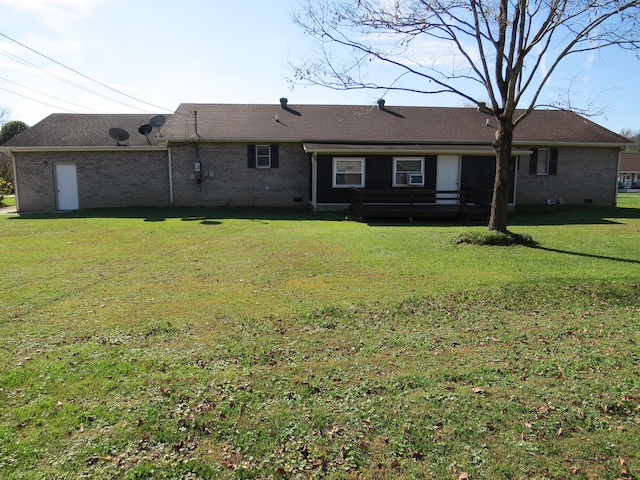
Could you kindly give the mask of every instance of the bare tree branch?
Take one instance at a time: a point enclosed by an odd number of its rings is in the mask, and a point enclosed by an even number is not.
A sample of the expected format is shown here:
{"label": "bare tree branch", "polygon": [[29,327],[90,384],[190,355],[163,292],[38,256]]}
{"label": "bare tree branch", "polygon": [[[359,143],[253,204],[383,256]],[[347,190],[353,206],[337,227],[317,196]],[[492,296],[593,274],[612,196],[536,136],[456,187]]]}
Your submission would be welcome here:
{"label": "bare tree branch", "polygon": [[[504,221],[490,222],[490,228],[506,230],[506,194],[509,184],[504,172],[510,159],[513,130],[537,107],[551,78],[568,57],[615,46],[636,51],[640,48],[640,0],[357,0],[307,0],[292,20],[317,41],[320,48],[319,61],[308,60],[292,66],[293,82],[321,85],[340,90],[361,89],[406,91],[427,94],[447,93],[456,95],[493,115],[500,125],[495,146],[497,160],[494,204],[499,203]],[[367,79],[367,65],[388,67],[394,72],[390,81]],[[444,63],[435,50],[447,46],[454,55]],[[555,108],[581,109],[569,104]],[[333,55],[338,52],[352,54],[348,57]],[[488,97],[491,105],[488,109],[483,101]]]}

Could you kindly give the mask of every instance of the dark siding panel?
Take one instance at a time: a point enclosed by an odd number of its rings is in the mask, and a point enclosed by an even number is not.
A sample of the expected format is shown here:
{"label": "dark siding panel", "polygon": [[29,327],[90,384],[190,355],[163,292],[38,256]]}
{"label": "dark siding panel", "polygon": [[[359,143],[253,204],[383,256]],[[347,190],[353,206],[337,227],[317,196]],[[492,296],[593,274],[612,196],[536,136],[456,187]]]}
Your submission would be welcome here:
{"label": "dark siding panel", "polygon": [[317,192],[318,198],[318,203],[350,203],[350,188],[332,188],[333,179],[332,176],[333,155],[318,155],[317,165],[318,175],[318,188]]}
{"label": "dark siding panel", "polygon": [[437,160],[437,156],[433,155],[425,157],[425,184],[424,188],[427,190],[436,190],[436,182]]}
{"label": "dark siding panel", "polygon": [[392,187],[393,165],[393,158],[390,156],[370,156],[366,158],[366,165],[365,188],[370,189],[387,189]]}
{"label": "dark siding panel", "polygon": [[474,190],[482,192],[482,199],[490,203],[495,175],[495,157],[487,156],[463,156],[461,164],[461,184],[460,188],[463,190]]}

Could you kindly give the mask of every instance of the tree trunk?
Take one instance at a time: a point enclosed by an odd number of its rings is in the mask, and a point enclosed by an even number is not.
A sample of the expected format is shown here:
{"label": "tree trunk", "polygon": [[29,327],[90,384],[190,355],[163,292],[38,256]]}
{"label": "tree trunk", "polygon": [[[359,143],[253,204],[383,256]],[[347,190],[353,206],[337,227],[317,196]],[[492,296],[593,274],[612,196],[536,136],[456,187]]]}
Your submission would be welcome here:
{"label": "tree trunk", "polygon": [[508,212],[509,204],[509,195],[511,184],[511,166],[513,131],[514,127],[512,121],[503,117],[499,119],[499,127],[496,133],[496,140],[494,144],[494,148],[496,155],[496,170],[488,229],[507,233]]}

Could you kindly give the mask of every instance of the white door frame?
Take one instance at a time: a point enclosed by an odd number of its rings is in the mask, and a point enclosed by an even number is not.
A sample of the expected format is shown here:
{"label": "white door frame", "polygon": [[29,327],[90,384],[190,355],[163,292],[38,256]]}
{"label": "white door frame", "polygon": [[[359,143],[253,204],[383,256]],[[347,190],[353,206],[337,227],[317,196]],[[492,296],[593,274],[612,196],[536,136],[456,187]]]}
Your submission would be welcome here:
{"label": "white door frame", "polygon": [[79,209],[79,202],[77,178],[76,164],[67,163],[55,164],[55,182],[57,209],[62,211]]}
{"label": "white door frame", "polygon": [[[459,190],[460,180],[460,155],[455,155],[447,154],[445,155],[438,155],[437,159],[436,174],[436,190]],[[436,203],[449,204],[454,204],[458,203],[458,196],[454,194],[437,194]]]}

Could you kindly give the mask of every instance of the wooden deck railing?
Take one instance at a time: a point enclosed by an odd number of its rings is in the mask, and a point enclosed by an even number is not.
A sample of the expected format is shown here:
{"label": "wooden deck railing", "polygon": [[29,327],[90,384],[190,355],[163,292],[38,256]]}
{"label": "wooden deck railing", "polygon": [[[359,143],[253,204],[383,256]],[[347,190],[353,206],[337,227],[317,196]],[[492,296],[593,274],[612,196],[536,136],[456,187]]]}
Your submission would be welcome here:
{"label": "wooden deck railing", "polygon": [[352,210],[356,216],[364,218],[370,217],[405,218],[451,218],[468,219],[472,217],[483,217],[488,215],[490,210],[490,203],[486,201],[487,197],[487,192],[464,190],[434,190],[397,188],[380,190],[374,189],[352,189],[351,194]]}

